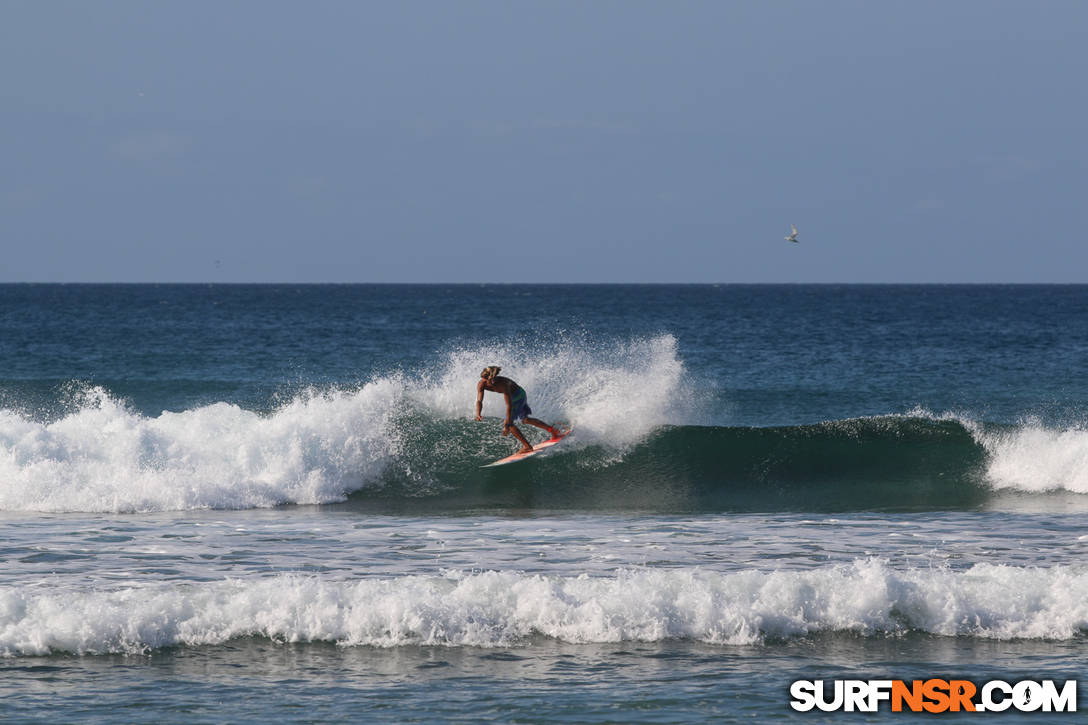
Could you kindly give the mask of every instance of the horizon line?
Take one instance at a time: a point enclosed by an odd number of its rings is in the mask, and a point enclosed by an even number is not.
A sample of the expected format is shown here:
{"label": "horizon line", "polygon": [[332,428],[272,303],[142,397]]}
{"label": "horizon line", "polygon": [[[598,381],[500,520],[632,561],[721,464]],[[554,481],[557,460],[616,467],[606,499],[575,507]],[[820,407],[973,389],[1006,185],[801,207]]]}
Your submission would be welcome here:
{"label": "horizon line", "polygon": [[931,282],[904,281],[890,282],[773,282],[769,281],[751,282],[669,282],[651,281],[629,282],[527,282],[491,281],[469,282],[435,281],[426,282],[388,281],[317,282],[309,281],[263,281],[249,282],[227,281],[0,281],[0,286],[32,285],[111,286],[127,285],[228,286],[456,286],[1081,286],[1088,285],[1088,281],[1074,282],[978,281],[953,281]]}

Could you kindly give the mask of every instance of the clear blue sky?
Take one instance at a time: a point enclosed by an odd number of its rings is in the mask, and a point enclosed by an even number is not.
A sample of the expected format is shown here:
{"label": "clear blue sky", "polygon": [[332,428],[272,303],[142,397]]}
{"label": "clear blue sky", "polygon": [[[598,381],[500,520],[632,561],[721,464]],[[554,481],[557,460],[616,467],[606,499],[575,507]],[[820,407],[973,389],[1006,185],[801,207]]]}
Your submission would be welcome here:
{"label": "clear blue sky", "polygon": [[[1088,2],[973,0],[676,2],[603,1],[102,1],[1,0],[0,13],[0,281],[471,282],[1085,282],[1088,263],[1083,227],[1088,193]],[[783,241],[791,222],[800,227],[800,245]]]}

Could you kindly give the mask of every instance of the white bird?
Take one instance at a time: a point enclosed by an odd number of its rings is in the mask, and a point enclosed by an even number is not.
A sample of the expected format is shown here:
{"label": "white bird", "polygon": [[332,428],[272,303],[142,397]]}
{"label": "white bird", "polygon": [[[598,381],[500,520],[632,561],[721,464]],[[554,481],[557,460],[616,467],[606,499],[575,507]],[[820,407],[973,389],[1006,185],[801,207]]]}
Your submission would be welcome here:
{"label": "white bird", "polygon": [[783,239],[790,242],[798,243],[798,232],[797,227],[791,224],[792,233],[788,236]]}

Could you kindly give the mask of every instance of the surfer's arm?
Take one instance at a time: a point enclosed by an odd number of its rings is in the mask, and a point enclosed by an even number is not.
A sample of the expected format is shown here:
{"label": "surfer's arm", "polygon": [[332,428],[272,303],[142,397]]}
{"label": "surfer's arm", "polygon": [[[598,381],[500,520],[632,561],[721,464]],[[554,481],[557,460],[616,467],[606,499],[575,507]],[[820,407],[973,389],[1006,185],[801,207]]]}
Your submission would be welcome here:
{"label": "surfer's arm", "polygon": [[477,395],[475,407],[475,421],[482,421],[482,409],[484,390],[482,381],[477,387]]}

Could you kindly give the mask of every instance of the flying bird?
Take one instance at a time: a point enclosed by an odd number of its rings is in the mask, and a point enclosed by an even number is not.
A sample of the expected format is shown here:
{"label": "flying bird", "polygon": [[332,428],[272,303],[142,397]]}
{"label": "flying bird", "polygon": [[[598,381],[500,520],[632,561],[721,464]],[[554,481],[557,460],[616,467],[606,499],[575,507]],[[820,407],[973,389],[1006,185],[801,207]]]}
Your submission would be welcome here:
{"label": "flying bird", "polygon": [[791,224],[792,233],[788,236],[783,239],[790,242],[798,243],[798,232],[797,227]]}

